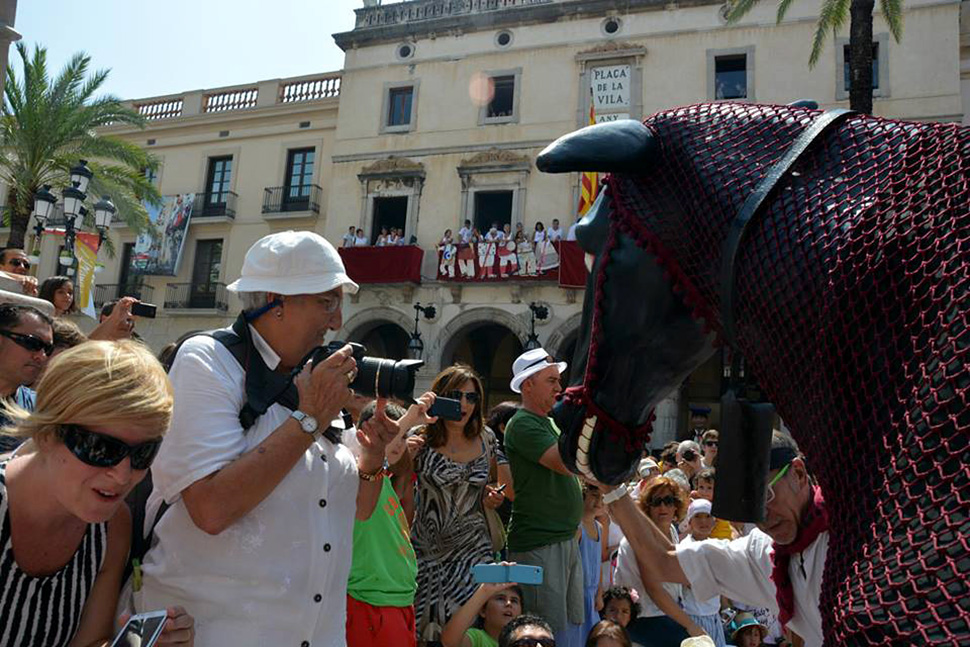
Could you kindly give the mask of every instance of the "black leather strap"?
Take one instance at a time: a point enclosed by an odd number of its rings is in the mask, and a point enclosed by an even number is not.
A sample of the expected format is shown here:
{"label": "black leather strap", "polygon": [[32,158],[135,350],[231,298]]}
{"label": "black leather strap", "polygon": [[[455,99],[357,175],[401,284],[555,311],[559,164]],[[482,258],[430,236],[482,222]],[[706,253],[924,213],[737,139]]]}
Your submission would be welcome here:
{"label": "black leather strap", "polygon": [[724,337],[731,346],[735,346],[734,292],[736,261],[739,249],[749,225],[753,222],[762,204],[780,180],[814,141],[830,127],[855,112],[847,109],[833,109],[822,114],[807,128],[799,135],[785,154],[770,170],[748,197],[732,223],[722,248],[722,260],[720,300],[721,317]]}

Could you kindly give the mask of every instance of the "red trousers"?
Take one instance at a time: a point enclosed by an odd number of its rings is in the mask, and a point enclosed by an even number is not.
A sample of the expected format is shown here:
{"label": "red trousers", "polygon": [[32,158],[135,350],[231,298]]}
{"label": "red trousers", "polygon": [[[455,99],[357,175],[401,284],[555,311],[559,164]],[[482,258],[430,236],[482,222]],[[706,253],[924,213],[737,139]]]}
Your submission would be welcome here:
{"label": "red trousers", "polygon": [[347,595],[347,620],[346,627],[348,647],[416,647],[415,615],[413,606],[403,607],[378,607],[359,601]]}

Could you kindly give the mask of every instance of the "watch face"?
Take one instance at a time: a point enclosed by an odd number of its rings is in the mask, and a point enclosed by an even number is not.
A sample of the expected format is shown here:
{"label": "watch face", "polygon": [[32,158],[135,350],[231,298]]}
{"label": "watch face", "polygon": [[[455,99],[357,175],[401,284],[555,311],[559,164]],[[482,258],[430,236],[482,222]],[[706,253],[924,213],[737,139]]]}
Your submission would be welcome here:
{"label": "watch face", "polygon": [[306,415],[300,423],[303,429],[308,433],[315,432],[318,426],[318,424],[315,418]]}

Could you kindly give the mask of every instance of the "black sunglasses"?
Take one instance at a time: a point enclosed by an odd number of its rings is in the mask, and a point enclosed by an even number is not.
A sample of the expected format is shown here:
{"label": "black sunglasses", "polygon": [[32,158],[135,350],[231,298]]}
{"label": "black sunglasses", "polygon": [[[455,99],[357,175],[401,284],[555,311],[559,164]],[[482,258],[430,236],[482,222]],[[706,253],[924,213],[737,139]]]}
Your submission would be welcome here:
{"label": "black sunglasses", "polygon": [[445,397],[459,401],[464,397],[468,403],[474,405],[478,403],[480,398],[479,394],[476,392],[466,392],[459,390],[454,390],[444,394]]}
{"label": "black sunglasses", "polygon": [[554,638],[546,637],[522,637],[510,643],[508,647],[536,647],[537,645],[541,647],[556,647],[556,643]]}
{"label": "black sunglasses", "polygon": [[113,437],[88,430],[76,425],[63,425],[61,435],[64,443],[74,456],[86,464],[97,467],[109,467],[117,465],[130,456],[132,470],[144,470],[150,467],[156,456],[162,441],[161,438],[134,445],[130,445]]}
{"label": "black sunglasses", "polygon": [[31,266],[30,262],[28,260],[20,258],[14,258],[7,262],[14,267],[19,267],[25,270],[29,270]]}
{"label": "black sunglasses", "polygon": [[48,358],[54,351],[54,344],[45,342],[41,339],[29,334],[23,334],[5,330],[0,330],[0,335],[4,336],[10,339],[15,343],[30,352],[34,352],[43,351]]}
{"label": "black sunglasses", "polygon": [[705,440],[704,445],[708,447],[717,447],[718,445],[718,441],[714,441],[710,440],[711,441],[706,441]]}
{"label": "black sunglasses", "polygon": [[655,497],[650,499],[649,504],[652,507],[658,507],[661,505],[675,506],[678,502],[678,499],[672,495],[668,495],[663,497]]}

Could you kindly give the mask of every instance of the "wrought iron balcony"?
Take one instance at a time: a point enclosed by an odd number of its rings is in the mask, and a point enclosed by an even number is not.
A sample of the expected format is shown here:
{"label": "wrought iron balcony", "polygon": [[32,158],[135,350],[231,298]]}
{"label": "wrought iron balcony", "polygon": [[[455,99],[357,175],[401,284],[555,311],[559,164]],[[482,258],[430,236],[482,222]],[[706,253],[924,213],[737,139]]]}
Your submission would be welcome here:
{"label": "wrought iron balcony", "polygon": [[221,192],[201,192],[196,194],[192,214],[192,218],[213,217],[219,217],[234,218],[236,210],[237,193],[230,191],[223,191]]}
{"label": "wrought iron balcony", "polygon": [[153,297],[153,286],[133,282],[122,284],[103,284],[95,285],[93,297],[95,308],[100,309],[104,303],[115,300],[125,296],[130,296],[145,302],[151,302]]}
{"label": "wrought iron balcony", "polygon": [[213,309],[227,312],[228,308],[225,283],[213,282],[209,283],[168,283],[164,305],[165,309]]}
{"label": "wrought iron balcony", "polygon": [[272,187],[265,189],[262,213],[266,214],[310,211],[319,214],[319,206],[320,194],[322,190],[320,186],[312,184],[308,185]]}

